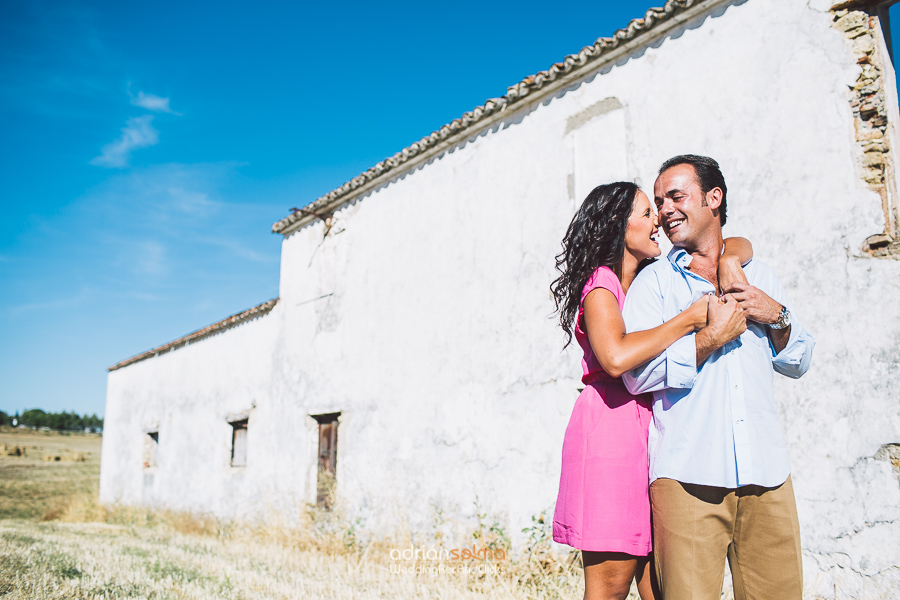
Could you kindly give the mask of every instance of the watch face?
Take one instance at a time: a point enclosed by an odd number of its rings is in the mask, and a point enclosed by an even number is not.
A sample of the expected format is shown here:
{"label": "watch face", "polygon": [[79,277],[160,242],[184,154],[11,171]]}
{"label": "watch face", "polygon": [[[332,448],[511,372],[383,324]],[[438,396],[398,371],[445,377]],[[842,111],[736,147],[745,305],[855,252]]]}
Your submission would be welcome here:
{"label": "watch face", "polygon": [[786,307],[783,307],[775,326],[778,329],[783,329],[789,326],[790,322],[790,313]]}

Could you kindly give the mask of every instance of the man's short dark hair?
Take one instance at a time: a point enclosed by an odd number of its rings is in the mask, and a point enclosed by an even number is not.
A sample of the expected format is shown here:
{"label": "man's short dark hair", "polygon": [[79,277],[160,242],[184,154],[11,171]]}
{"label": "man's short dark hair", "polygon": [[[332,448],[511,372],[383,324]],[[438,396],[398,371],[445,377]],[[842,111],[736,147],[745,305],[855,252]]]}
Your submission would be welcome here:
{"label": "man's short dark hair", "polygon": [[673,167],[683,164],[688,164],[694,167],[698,182],[704,195],[716,187],[722,189],[722,199],[719,209],[720,224],[724,226],[726,222],[726,204],[727,188],[718,163],[712,158],[697,155],[687,154],[673,157],[664,162],[659,170],[659,174]]}

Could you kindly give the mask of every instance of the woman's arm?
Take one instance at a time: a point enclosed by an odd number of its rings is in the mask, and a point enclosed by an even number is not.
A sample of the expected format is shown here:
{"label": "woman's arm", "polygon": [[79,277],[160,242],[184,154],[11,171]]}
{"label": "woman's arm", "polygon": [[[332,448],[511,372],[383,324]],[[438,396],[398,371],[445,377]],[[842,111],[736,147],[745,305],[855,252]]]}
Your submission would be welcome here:
{"label": "woman's arm", "polygon": [[740,237],[731,237],[724,240],[724,251],[719,261],[718,274],[719,293],[728,292],[734,282],[749,283],[741,266],[753,259],[753,247],[748,239]]}
{"label": "woman's arm", "polygon": [[604,288],[597,288],[589,293],[584,300],[584,326],[593,351],[605,371],[613,377],[617,377],[659,355],[677,340],[698,328],[705,326],[709,296],[704,296],[674,318],[653,329],[626,334],[624,322],[615,296]]}

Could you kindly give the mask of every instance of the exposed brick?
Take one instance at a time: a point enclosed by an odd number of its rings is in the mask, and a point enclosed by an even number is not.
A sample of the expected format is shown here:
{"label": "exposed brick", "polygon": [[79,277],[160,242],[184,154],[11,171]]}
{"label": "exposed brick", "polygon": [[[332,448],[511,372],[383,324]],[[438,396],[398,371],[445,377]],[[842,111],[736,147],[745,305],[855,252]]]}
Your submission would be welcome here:
{"label": "exposed brick", "polygon": [[863,165],[867,167],[883,167],[885,160],[885,153],[879,150],[879,151],[864,152],[863,157]]}
{"label": "exposed brick", "polygon": [[855,30],[862,29],[864,33],[868,28],[868,16],[866,13],[859,11],[852,11],[837,19],[834,25],[836,28],[846,33],[855,32]]}
{"label": "exposed brick", "polygon": [[[879,193],[883,200],[891,196],[886,175],[890,157],[890,148],[885,137],[887,122],[887,113],[884,88],[885,83],[880,64],[880,57],[874,30],[879,22],[864,11],[849,10],[834,11],[834,27],[843,32],[860,68],[856,81],[850,88],[849,104],[854,117],[855,138],[859,142],[858,167],[860,176],[870,189]],[[872,256],[886,258],[900,258],[900,241],[895,241],[888,232],[892,230],[892,215],[886,214],[886,227],[885,232],[870,236],[863,244],[863,250]]]}
{"label": "exposed brick", "polygon": [[856,139],[861,142],[865,142],[871,140],[881,140],[884,138],[884,134],[881,130],[875,129],[868,129],[864,131],[857,131]]}
{"label": "exposed brick", "polygon": [[864,58],[868,61],[868,55],[874,52],[875,48],[875,41],[871,35],[862,35],[852,40],[852,47],[855,53],[866,55]]}

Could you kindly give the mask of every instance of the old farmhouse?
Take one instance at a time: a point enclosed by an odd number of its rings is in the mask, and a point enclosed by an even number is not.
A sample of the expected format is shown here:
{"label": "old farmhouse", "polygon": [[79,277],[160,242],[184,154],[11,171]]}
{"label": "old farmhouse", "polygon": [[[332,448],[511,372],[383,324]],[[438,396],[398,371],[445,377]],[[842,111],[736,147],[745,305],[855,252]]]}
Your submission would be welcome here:
{"label": "old farmhouse", "polygon": [[283,237],[279,297],[109,368],[100,499],[250,519],[299,513],[308,503],[336,504],[373,532],[402,526],[428,532],[437,512],[463,523],[477,508],[515,533],[556,502],[562,437],[580,386],[579,351],[563,346],[548,288],[563,231],[586,193],[600,182],[625,179],[651,186],[660,162],[685,151],[714,156],[721,164],[730,189],[728,234],[750,237],[758,256],[777,271],[817,345],[811,371],[799,381],[776,377],[777,403],[791,458],[803,537],[807,587],[813,592],[879,598],[900,582],[900,227],[898,219],[898,105],[885,2],[818,0],[670,0],[614,34],[508,88],[507,92],[451,122],[272,226]]}

